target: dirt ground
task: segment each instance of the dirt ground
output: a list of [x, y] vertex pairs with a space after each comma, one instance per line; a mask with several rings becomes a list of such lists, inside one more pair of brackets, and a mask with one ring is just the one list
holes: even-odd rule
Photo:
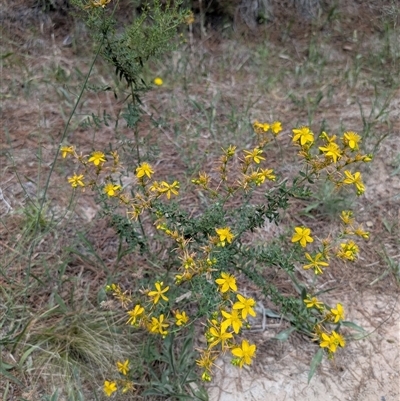
[[[400, 394], [400, 361], [399, 357], [400, 341], [400, 312], [398, 296], [383, 294], [379, 296], [373, 292], [356, 295], [345, 302], [349, 306], [348, 319], [364, 327], [369, 334], [363, 339], [349, 343], [345, 351], [338, 353], [333, 361], [324, 360], [320, 368], [309, 384], [307, 382], [309, 366], [305, 361], [311, 356], [309, 350], [305, 350], [286, 343], [279, 345], [271, 338], [277, 334], [276, 329], [267, 329], [256, 343], [259, 350], [257, 354], [256, 368], [239, 370], [228, 363], [219, 362], [220, 370], [209, 389], [210, 401], [259, 401], [263, 400], [280, 401], [298, 400], [311, 401], [323, 400], [374, 401], [398, 401]], [[276, 353], [276, 346], [281, 347], [278, 357]]]

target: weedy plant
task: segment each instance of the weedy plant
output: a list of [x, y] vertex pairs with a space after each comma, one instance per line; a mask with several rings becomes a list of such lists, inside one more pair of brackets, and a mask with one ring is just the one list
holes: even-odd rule
[[[73, 145], [65, 142], [65, 135], [59, 149], [62, 157], [75, 161], [75, 173], [67, 178], [74, 192], [92, 191], [102, 209], [103, 215], [109, 217], [118, 234], [126, 240], [131, 251], [143, 255], [150, 267], [157, 269], [156, 277], [144, 277], [128, 289], [110, 281], [105, 290], [118, 301], [126, 314], [126, 322], [132, 329], [151, 334], [143, 349], [143, 364], [138, 364], [133, 359], [117, 360], [115, 375], [104, 382], [104, 392], [109, 397], [117, 391], [203, 399], [207, 396], [189, 384], [195, 380], [188, 365], [197, 364], [202, 381], [212, 380], [216, 358], [230, 352], [232, 364], [241, 368], [252, 363], [258, 349], [247, 335], [252, 319], [256, 318], [256, 298], [245, 292], [245, 283], [250, 281], [257, 285], [261, 293], [273, 302], [292, 327], [319, 344], [319, 350], [311, 363], [310, 380], [324, 354], [331, 359], [337, 350], [345, 346], [346, 340], [341, 330], [343, 326], [358, 327], [346, 321], [343, 304], [330, 305], [318, 298], [315, 282], [335, 257], [353, 263], [360, 252], [355, 238], [368, 239], [369, 233], [355, 223], [352, 211], [345, 210], [340, 213], [341, 228], [327, 238], [321, 240], [306, 226], [293, 227], [293, 236], [285, 243], [268, 243], [256, 247], [248, 239], [251, 233], [268, 221], [280, 224], [282, 211], [288, 208], [291, 198], [309, 198], [317, 181], [329, 181], [338, 191], [353, 187], [360, 197], [366, 189], [356, 165], [372, 161], [372, 156], [359, 152], [361, 136], [351, 131], [344, 132], [340, 137], [323, 132], [316, 136], [308, 125], [292, 129], [291, 142], [296, 147], [303, 167], [291, 180], [279, 176], [268, 163], [268, 152], [274, 150], [278, 136], [285, 132], [280, 121], [253, 122], [253, 150], [240, 150], [235, 144], [221, 144], [222, 152], [211, 171], [199, 171], [186, 189], [176, 178], [166, 179], [163, 172], [145, 158], [138, 125], [144, 113], [141, 98], [152, 86], [143, 80], [143, 69], [147, 61], [169, 50], [181, 24], [192, 22], [192, 16], [175, 1], [173, 6], [156, 1], [129, 24], [117, 30], [114, 13], [118, 3], [110, 0], [72, 0], [80, 9], [98, 45], [98, 52], [112, 65], [129, 90], [122, 116], [128, 128], [133, 130], [136, 142], [133, 149], [112, 143], [109, 149], [95, 149], [86, 155]], [[277, 284], [266, 280], [262, 274], [272, 267], [282, 270], [292, 281], [295, 295], [282, 294]], [[202, 205], [193, 213], [178, 201], [186, 196], [201, 197]], [[311, 287], [301, 281], [295, 270], [299, 265], [314, 278]], [[196, 344], [191, 339], [201, 331], [204, 339]], [[163, 85], [160, 77], [153, 84]], [[151, 387], [142, 378], [148, 376]]]

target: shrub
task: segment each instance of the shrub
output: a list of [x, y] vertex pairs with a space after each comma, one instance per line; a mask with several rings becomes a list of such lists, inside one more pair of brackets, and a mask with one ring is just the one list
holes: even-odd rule
[[[222, 152], [211, 171], [201, 171], [191, 179], [191, 185], [185, 189], [176, 178], [167, 180], [150, 161], [143, 157], [138, 128], [142, 113], [141, 96], [152, 87], [142, 76], [144, 65], [150, 59], [170, 50], [180, 24], [192, 21], [190, 13], [181, 9], [178, 1], [172, 7], [155, 1], [153, 7], [143, 8], [141, 15], [121, 31], [116, 31], [111, 0], [74, 1], [82, 10], [98, 45], [98, 52], [114, 67], [119, 78], [126, 83], [130, 91], [122, 117], [135, 134], [135, 152], [112, 144], [109, 150], [97, 149], [85, 155], [72, 144], [63, 143], [59, 150], [62, 157], [75, 159], [75, 172], [67, 179], [76, 193], [85, 190], [93, 191], [104, 215], [109, 217], [118, 234], [124, 238], [132, 250], [144, 256], [148, 263], [158, 267], [156, 277], [145, 278], [126, 290], [117, 283], [109, 283], [105, 289], [119, 301], [126, 312], [126, 322], [135, 329], [145, 331], [167, 342], [172, 353], [174, 349], [173, 340], [178, 337], [188, 338], [190, 330], [203, 330], [205, 346], [198, 350], [197, 362], [203, 381], [211, 381], [215, 359], [229, 351], [235, 366], [251, 365], [257, 349], [245, 335], [256, 313], [256, 300], [244, 291], [244, 282], [253, 282], [276, 306], [293, 327], [318, 343], [320, 348], [312, 364], [310, 379], [325, 352], [329, 359], [346, 342], [340, 328], [347, 324], [342, 303], [333, 306], [319, 299], [317, 294], [297, 277], [295, 269], [298, 264], [316, 278], [327, 270], [332, 257], [351, 262], [357, 259], [359, 250], [355, 238], [367, 239], [369, 235], [362, 226], [356, 225], [351, 211], [341, 211], [342, 226], [337, 235], [319, 240], [309, 227], [301, 225], [293, 228], [290, 240], [283, 242], [276, 240], [256, 247], [251, 240], [251, 233], [268, 221], [281, 225], [281, 215], [293, 198], [309, 198], [317, 182], [330, 181], [339, 191], [353, 186], [358, 196], [366, 190], [360, 172], [351, 168], [358, 163], [368, 162], [373, 158], [358, 151], [362, 137], [350, 130], [339, 137], [323, 132], [317, 137], [308, 126], [293, 128], [291, 135], [292, 144], [297, 148], [303, 167], [292, 179], [280, 177], [268, 163], [268, 153], [276, 147], [277, 137], [285, 132], [280, 121], [253, 122], [254, 144], [252, 150], [239, 150], [234, 144], [222, 144]], [[119, 389], [126, 393], [141, 385], [139, 370], [131, 368], [131, 360], [117, 361], [119, 377], [104, 381], [104, 392], [109, 396]], [[275, 283], [264, 278], [263, 273], [272, 267], [279, 270], [291, 279], [296, 295], [284, 295]], [[202, 193], [203, 205], [195, 214], [175, 199]], [[160, 354], [155, 360], [174, 365], [173, 357], [166, 359]], [[162, 78], [157, 78], [153, 84], [162, 85]], [[123, 184], [127, 175], [131, 184]], [[191, 343], [185, 342], [185, 353]], [[178, 374], [176, 380], [183, 380]]]

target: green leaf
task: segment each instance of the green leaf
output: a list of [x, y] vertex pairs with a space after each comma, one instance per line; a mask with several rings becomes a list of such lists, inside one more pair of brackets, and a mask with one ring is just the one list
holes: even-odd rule
[[139, 109], [130, 103], [129, 102], [128, 107], [126, 112], [122, 114], [122, 116], [125, 120], [128, 128], [135, 128], [137, 124], [140, 120], [141, 114]]
[[52, 395], [49, 400], [50, 401], [57, 401], [58, 399], [58, 389], [56, 389], [56, 390]]
[[61, 311], [64, 313], [67, 312], [67, 307], [63, 300], [58, 293], [55, 293], [54, 295], [54, 299], [59, 306]]
[[10, 370], [16, 367], [13, 365], [8, 364], [0, 361], [0, 369], [3, 370]]
[[287, 341], [291, 333], [297, 329], [295, 327], [291, 327], [287, 329], [282, 331], [276, 335], [273, 339], [278, 340], [284, 342], [282, 341]]
[[280, 318], [283, 316], [279, 314], [278, 314], [270, 309], [266, 308], [268, 309], [264, 309], [264, 312], [267, 317], [272, 318]]
[[358, 325], [350, 321], [342, 321], [341, 324], [342, 325], [346, 327], [348, 327], [364, 334], [368, 333], [367, 332], [365, 329]]
[[107, 299], [107, 294], [104, 288], [105, 287], [101, 287], [99, 291], [98, 290], [97, 299], [98, 305], [102, 305], [100, 304]]
[[33, 345], [26, 351], [24, 353], [21, 357], [19, 361], [18, 365], [20, 369], [22, 368], [27, 358], [36, 350], [40, 349], [40, 346], [47, 341], [45, 340], [41, 341], [38, 344], [34, 345]]
[[18, 385], [23, 387], [23, 383], [14, 376], [10, 374], [10, 373], [5, 370], [3, 370], [1, 364], [0, 367], [0, 376], [4, 376], [5, 377], [11, 381], [17, 384]]
[[309, 384], [317, 368], [320, 364], [322, 361], [323, 354], [324, 350], [321, 348], [320, 348], [313, 358], [310, 365], [310, 370], [308, 376], [308, 382]]
[[11, 381], [21, 386], [23, 386], [23, 384], [14, 376], [10, 373], [7, 371], [16, 368], [16, 366], [7, 364], [3, 362], [0, 359], [0, 376], [3, 376], [7, 378]]
[[8, 53], [4, 53], [0, 55], [0, 59], [4, 60], [5, 59], [9, 57], [15, 53], [11, 52], [6, 52]]

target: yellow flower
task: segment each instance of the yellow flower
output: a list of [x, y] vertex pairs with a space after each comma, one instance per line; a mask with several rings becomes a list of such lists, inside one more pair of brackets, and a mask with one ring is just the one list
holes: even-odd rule
[[168, 332], [169, 331], [165, 330], [169, 325], [168, 323], [164, 322], [164, 314], [161, 314], [158, 319], [155, 317], [151, 317], [152, 321], [150, 322], [149, 327], [150, 332], [154, 333], [158, 333], [162, 335], [163, 336], [167, 336]]
[[168, 182], [163, 181], [162, 180], [161, 185], [159, 188], [159, 193], [167, 194], [166, 195], [167, 199], [169, 199], [171, 198], [171, 194], [178, 195], [179, 183], [178, 181], [175, 181], [171, 184], [166, 183]]
[[341, 259], [346, 259], [351, 261], [352, 262], [355, 260], [360, 250], [355, 242], [351, 240], [350, 240], [339, 245], [341, 249], [337, 252], [336, 256]]
[[356, 235], [365, 239], [369, 239], [370, 233], [366, 231], [364, 231], [362, 225], [361, 225], [357, 227], [358, 228], [354, 230], [354, 235]]
[[245, 190], [247, 188], [247, 184], [250, 183], [254, 183], [258, 186], [262, 184], [265, 179], [263, 181], [263, 177], [256, 171], [252, 171], [250, 175], [243, 175], [244, 177], [244, 179], [242, 183], [241, 184]]
[[264, 183], [265, 179], [267, 179], [271, 181], [275, 181], [276, 180], [276, 176], [273, 174], [273, 170], [271, 169], [260, 169], [257, 173], [257, 178], [259, 179], [260, 183]]
[[239, 315], [239, 311], [233, 309], [231, 313], [222, 310], [221, 312], [222, 316], [226, 319], [221, 322], [221, 328], [225, 330], [226, 331], [228, 327], [232, 327], [235, 333], [238, 334], [243, 324], [243, 322], [240, 317]]
[[331, 309], [330, 312], [332, 315], [334, 323], [338, 323], [340, 321], [344, 320], [345, 316], [344, 314], [344, 310], [343, 306], [339, 303], [336, 305], [336, 309]]
[[74, 154], [74, 147], [72, 146], [64, 146], [60, 148], [60, 150], [62, 154], [62, 158], [64, 158], [69, 154]]
[[221, 228], [215, 229], [215, 230], [219, 237], [220, 243], [221, 246], [225, 246], [225, 242], [226, 240], [229, 244], [232, 243], [234, 236], [231, 232], [229, 227], [224, 227], [226, 228]]
[[253, 124], [253, 127], [256, 132], [266, 132], [270, 129], [270, 125], [267, 123], [261, 123], [256, 120]]
[[305, 303], [307, 308], [312, 308], [314, 307], [320, 310], [324, 309], [324, 303], [320, 301], [315, 297], [308, 297], [308, 299], [304, 299], [304, 303]]
[[308, 269], [313, 268], [316, 275], [317, 274], [322, 274], [322, 270], [321, 267], [326, 267], [330, 265], [326, 262], [322, 261], [319, 260], [323, 257], [322, 253], [318, 253], [316, 254], [314, 260], [312, 257], [309, 253], [306, 252], [305, 254], [306, 258], [312, 263], [303, 266], [303, 269], [307, 270]]
[[251, 298], [246, 298], [239, 294], [237, 294], [237, 296], [238, 302], [237, 302], [233, 305], [232, 309], [237, 310], [241, 310], [242, 319], [246, 319], [248, 314], [254, 317], [256, 316], [256, 313], [253, 308], [255, 305], [255, 300]]
[[205, 371], [211, 372], [214, 362], [217, 357], [217, 355], [212, 355], [212, 351], [208, 350], [202, 350], [200, 359], [196, 360], [196, 364], [200, 367], [204, 369], [205, 369]]
[[321, 135], [320, 134], [320, 138], [327, 141], [329, 143], [327, 144], [334, 143], [336, 140], [336, 135], [331, 136], [333, 137], [329, 137], [329, 135], [325, 132], [323, 131]]
[[115, 381], [109, 382], [110, 381], [105, 381], [104, 383], [104, 387], [103, 389], [106, 395], [109, 397], [117, 390], [116, 382]]
[[236, 279], [234, 276], [227, 273], [221, 272], [221, 277], [215, 280], [215, 282], [219, 285], [221, 293], [222, 292], [223, 293], [228, 292], [230, 288], [233, 292], [237, 291]]
[[334, 353], [336, 350], [337, 346], [335, 342], [335, 338], [332, 336], [327, 335], [326, 333], [323, 333], [321, 334], [320, 347], [324, 348], [328, 348], [330, 352]]
[[237, 147], [233, 145], [228, 145], [230, 146], [226, 149], [221, 148], [223, 149], [222, 150], [228, 159], [229, 158], [230, 158], [234, 156], [235, 152]]
[[201, 377], [202, 381], [206, 382], [210, 382], [212, 379], [212, 378], [208, 372], [206, 371], [203, 372]]
[[221, 348], [223, 349], [225, 348], [225, 344], [227, 340], [233, 338], [233, 337], [232, 333], [228, 332], [226, 332], [226, 329], [222, 328], [222, 326], [218, 327], [217, 325], [213, 326], [209, 329], [209, 349], [210, 349], [221, 342]]
[[116, 185], [112, 183], [107, 183], [104, 188], [103, 191], [110, 197], [116, 196], [116, 192], [120, 190], [121, 188], [121, 186], [120, 185]]
[[159, 77], [157, 77], [153, 80], [155, 81], [153, 81], [156, 86], [162, 86], [163, 84], [163, 80]]
[[118, 371], [124, 375], [125, 376], [126, 376], [130, 369], [129, 368], [129, 360], [125, 360], [125, 362], [119, 362], [119, 361], [116, 363]]
[[122, 291], [119, 285], [114, 283], [110, 285], [108, 285], [105, 287], [106, 291], [113, 291], [118, 293]]
[[154, 172], [149, 163], [143, 162], [136, 168], [136, 176], [139, 178], [141, 178], [145, 176], [145, 175], [149, 178], [151, 178], [151, 176]]
[[194, 15], [192, 11], [189, 11], [185, 18], [185, 22], [188, 26], [189, 25], [193, 24], [195, 20]]
[[196, 254], [195, 253], [189, 254], [190, 253], [186, 250], [185, 250], [183, 255], [184, 256], [178, 259], [181, 259], [183, 263], [183, 267], [186, 269], [195, 268], [196, 264], [195, 260], [194, 258]]
[[365, 186], [362, 181], [361, 173], [359, 172], [355, 172], [353, 177], [351, 172], [347, 170], [343, 172], [347, 178], [342, 182], [345, 184], [353, 184], [356, 186], [357, 190], [357, 194], [360, 195], [364, 193], [365, 191]]
[[112, 1], [110, 0], [90, 0], [90, 4], [85, 7], [86, 9], [91, 8], [99, 7], [106, 8], [104, 7]]
[[182, 283], [182, 279], [183, 280], [185, 275], [182, 275], [178, 274], [176, 275], [175, 276], [175, 284], [178, 285]]
[[354, 261], [356, 258], [359, 252], [359, 247], [351, 240], [350, 240], [345, 243], [341, 243], [340, 246], [341, 249], [337, 252], [336, 256], [342, 259], [346, 259], [350, 261]]
[[162, 193], [161, 191], [161, 187], [159, 182], [157, 181], [153, 181], [149, 188], [151, 190], [149, 191], [158, 192], [156, 193], [160, 194]]
[[94, 151], [91, 156], [88, 160], [88, 162], [94, 162], [92, 163], [96, 166], [98, 166], [100, 165], [106, 161], [105, 155], [103, 152], [99, 151]]
[[197, 179], [192, 179], [191, 182], [196, 185], [200, 185], [205, 188], [207, 188], [210, 182], [211, 178], [211, 177], [206, 174], [208, 173], [203, 172], [199, 172], [199, 178]]
[[237, 357], [240, 358], [239, 365], [241, 367], [245, 364], [249, 365], [252, 363], [252, 359], [256, 350], [256, 345], [254, 344], [250, 345], [248, 341], [246, 340], [242, 340], [242, 344], [238, 347], [231, 350], [232, 354]]
[[127, 324], [130, 323], [131, 325], [135, 325], [138, 318], [139, 317], [144, 313], [144, 309], [140, 304], [136, 304], [138, 305], [135, 305], [134, 309], [131, 310], [126, 313], [130, 316], [130, 317], [127, 322]]
[[306, 247], [307, 243], [311, 243], [314, 241], [310, 234], [311, 234], [311, 230], [309, 228], [303, 227], [295, 227], [295, 233], [290, 241], [295, 242], [300, 242], [300, 244], [303, 248]]
[[128, 392], [128, 391], [132, 391], [135, 390], [133, 383], [134, 382], [126, 381], [121, 381], [122, 386], [123, 384], [122, 393], [124, 394]]
[[350, 225], [354, 222], [354, 218], [352, 218], [353, 214], [353, 212], [348, 210], [346, 211], [342, 211], [341, 214], [341, 219], [345, 225]]
[[343, 140], [344, 144], [350, 147], [350, 149], [354, 150], [358, 150], [359, 146], [358, 145], [360, 141], [361, 143], [361, 136], [356, 133], [352, 131], [349, 131], [344, 133]]
[[258, 164], [262, 161], [260, 160], [265, 160], [265, 158], [261, 156], [260, 156], [263, 152], [263, 150], [258, 148], [254, 148], [252, 152], [244, 150], [244, 153], [248, 154], [245, 157], [246, 160], [249, 160], [253, 159], [253, 161], [257, 164]]
[[292, 141], [295, 142], [300, 141], [301, 146], [306, 145], [304, 144], [308, 143], [312, 144], [314, 141], [314, 135], [311, 130], [307, 127], [306, 126], [302, 126], [301, 128], [295, 129], [292, 130], [294, 134]]
[[346, 342], [343, 336], [339, 334], [334, 331], [332, 333], [333, 340], [337, 346], [344, 347]]
[[323, 153], [324, 151], [325, 156], [330, 157], [333, 159], [334, 163], [336, 163], [338, 158], [340, 158], [342, 153], [339, 146], [335, 143], [334, 142], [330, 142], [326, 147], [319, 147], [319, 151], [320, 149]]
[[177, 326], [181, 326], [187, 323], [189, 319], [189, 317], [187, 316], [185, 311], [184, 310], [181, 314], [178, 309], [175, 313], [176, 324]]
[[282, 127], [281, 122], [277, 121], [274, 121], [271, 125], [270, 127], [272, 131], [275, 135], [277, 135], [282, 131]]
[[320, 347], [324, 348], [328, 348], [328, 349], [331, 353], [335, 353], [337, 349], [338, 346], [343, 347], [345, 346], [345, 341], [343, 337], [339, 334], [334, 331], [333, 330], [331, 336], [328, 335], [324, 333], [321, 334]]
[[162, 285], [163, 287], [163, 282], [156, 282], [155, 285], [156, 290], [148, 292], [148, 296], [153, 298], [153, 303], [156, 304], [159, 302], [160, 298], [161, 297], [164, 301], [168, 301], [168, 298], [163, 294], [165, 293], [169, 290], [169, 286], [166, 286], [163, 290]]
[[74, 189], [75, 188], [79, 186], [84, 187], [85, 185], [83, 181], [84, 177], [83, 175], [78, 175], [74, 173], [75, 174], [71, 177], [68, 177], [68, 181]]
[[107, 291], [112, 290], [113, 292], [113, 296], [120, 301], [122, 306], [125, 307], [131, 302], [131, 298], [127, 293], [127, 291], [123, 292], [119, 285], [117, 284], [112, 284], [111, 286], [107, 286], [106, 289]]

